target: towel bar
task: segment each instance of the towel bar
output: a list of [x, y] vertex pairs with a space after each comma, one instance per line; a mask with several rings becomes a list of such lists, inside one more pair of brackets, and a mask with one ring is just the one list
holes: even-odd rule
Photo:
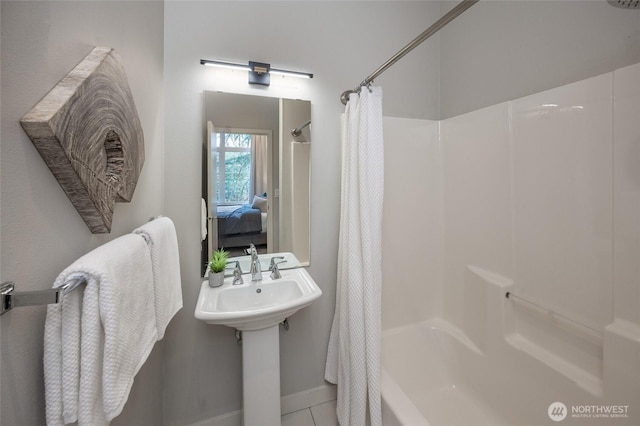
[[16, 307], [55, 304], [59, 303], [63, 300], [64, 296], [86, 281], [78, 279], [60, 287], [43, 290], [23, 292], [14, 292], [15, 288], [15, 283], [11, 281], [5, 282], [0, 285], [0, 315]]

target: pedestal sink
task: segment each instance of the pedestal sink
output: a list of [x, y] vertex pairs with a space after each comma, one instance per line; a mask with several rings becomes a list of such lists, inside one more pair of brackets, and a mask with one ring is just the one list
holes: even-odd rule
[[202, 283], [195, 311], [195, 317], [208, 323], [228, 326], [242, 331], [243, 357], [243, 412], [244, 426], [280, 426], [280, 374], [279, 345], [279, 324], [299, 310], [309, 305], [323, 293], [305, 269], [298, 268], [281, 271], [282, 278], [274, 280], [269, 277], [269, 271], [263, 272], [263, 281], [256, 283], [252, 282], [249, 274], [243, 275], [244, 284], [233, 286], [231, 277], [225, 279], [224, 284], [217, 288], [209, 288], [207, 280]]

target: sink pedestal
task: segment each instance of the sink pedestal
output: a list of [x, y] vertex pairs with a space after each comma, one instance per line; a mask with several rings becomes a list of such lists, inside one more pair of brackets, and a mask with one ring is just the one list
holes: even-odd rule
[[[262, 274], [262, 281], [258, 284], [248, 282], [253, 278], [249, 273], [243, 278], [247, 284], [233, 285], [230, 276], [221, 287], [210, 288], [207, 281], [202, 282], [194, 314], [196, 318], [211, 324], [224, 325], [242, 331], [243, 381], [243, 417], [245, 426], [280, 426], [281, 399], [280, 394], [279, 324], [300, 310], [308, 306], [322, 295], [322, 291], [304, 268], [282, 270], [280, 279], [272, 279], [267, 272]], [[296, 259], [289, 252], [289, 258]]]
[[257, 330], [242, 330], [243, 381], [243, 412], [244, 426], [281, 426], [280, 375], [279, 336], [279, 323], [269, 327]]

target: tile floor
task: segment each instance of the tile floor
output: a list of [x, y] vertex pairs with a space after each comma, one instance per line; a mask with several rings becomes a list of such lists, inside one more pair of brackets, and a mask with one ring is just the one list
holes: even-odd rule
[[336, 401], [334, 400], [322, 404], [298, 411], [282, 416], [281, 426], [339, 426], [336, 415]]

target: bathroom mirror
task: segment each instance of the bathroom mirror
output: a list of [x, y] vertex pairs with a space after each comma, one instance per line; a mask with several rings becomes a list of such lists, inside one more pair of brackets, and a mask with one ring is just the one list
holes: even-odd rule
[[203, 231], [202, 254], [203, 274], [206, 262], [213, 250], [224, 247], [233, 256], [242, 256], [252, 242], [260, 253], [292, 252], [302, 265], [309, 265], [310, 207], [310, 143], [311, 105], [308, 101], [204, 91], [204, 99], [202, 183], [203, 217], [206, 222], [206, 238]]

